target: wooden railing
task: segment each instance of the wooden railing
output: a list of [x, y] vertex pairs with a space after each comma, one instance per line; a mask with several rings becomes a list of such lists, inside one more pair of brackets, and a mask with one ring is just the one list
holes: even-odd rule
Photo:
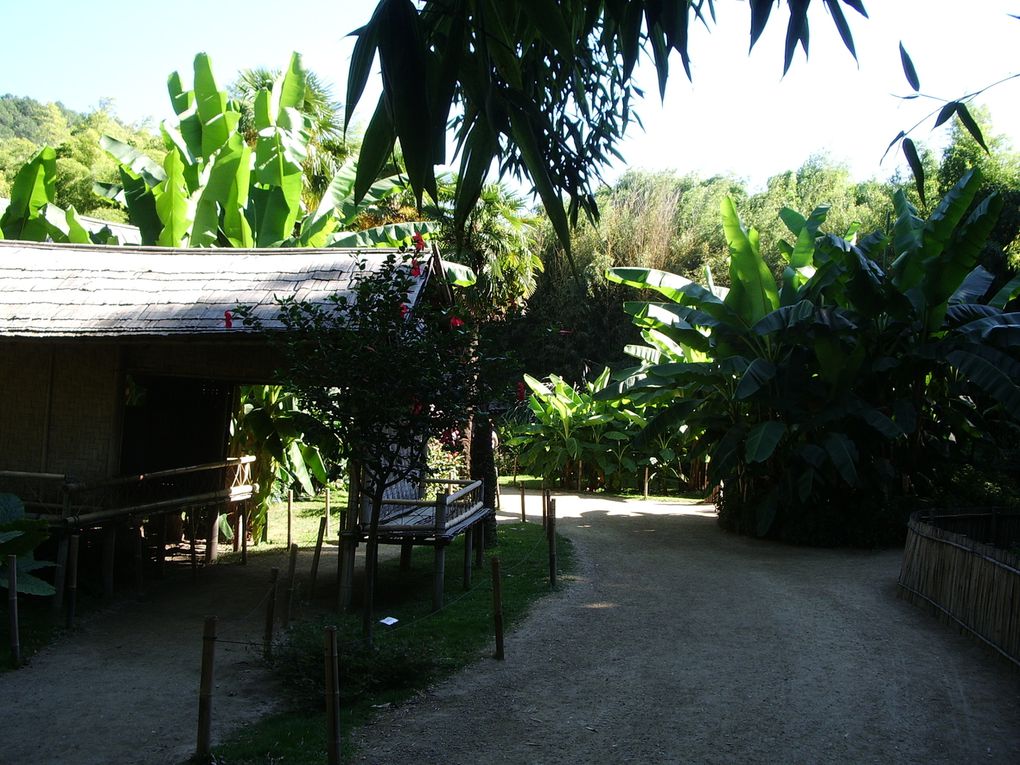
[[185, 508], [238, 502], [251, 498], [254, 490], [251, 467], [255, 456], [242, 456], [217, 462], [88, 482], [69, 481], [65, 475], [0, 470], [0, 490], [19, 495], [31, 515], [50, 521], [53, 526], [74, 528], [101, 524], [106, 521], [122, 517], [155, 515]]

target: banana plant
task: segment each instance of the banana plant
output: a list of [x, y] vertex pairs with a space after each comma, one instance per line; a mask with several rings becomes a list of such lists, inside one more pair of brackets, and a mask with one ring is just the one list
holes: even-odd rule
[[10, 201], [0, 218], [0, 238], [29, 241], [47, 241], [78, 244], [100, 244], [115, 243], [115, 238], [109, 228], [105, 227], [96, 232], [90, 232], [83, 224], [73, 206], [65, 210], [55, 205], [56, 151], [49, 147], [43, 147], [19, 170], [13, 184]]
[[49, 562], [35, 560], [34, 549], [49, 537], [49, 530], [46, 521], [25, 518], [24, 504], [18, 496], [10, 493], [0, 493], [0, 588], [8, 589], [10, 580], [8, 566], [9, 556], [16, 555], [17, 577], [17, 591], [26, 594], [44, 596], [52, 595], [55, 591], [49, 583], [33, 575], [34, 571], [54, 566]]
[[641, 365], [623, 372], [599, 397], [657, 409], [641, 437], [647, 441], [685, 425], [697, 433], [698, 449], [708, 457], [712, 479], [724, 483], [720, 521], [747, 533], [826, 542], [853, 540], [868, 544], [863, 531], [879, 536], [895, 534], [899, 519], [891, 509], [896, 498], [924, 491], [925, 475], [963, 442], [983, 437], [992, 425], [1020, 423], [1019, 314], [1002, 312], [1003, 295], [984, 298], [991, 281], [976, 261], [1002, 203], [995, 196], [976, 202], [980, 177], [975, 173], [965, 176], [925, 221], [899, 194], [895, 201], [898, 216], [890, 236], [878, 233], [856, 240], [822, 233], [826, 210], [819, 208], [806, 217], [786, 209], [782, 216], [794, 239], [779, 248], [788, 261], [779, 285], [767, 271], [754, 230], [744, 228], [730, 203], [723, 202], [722, 217], [731, 252], [731, 290], [725, 297], [673, 274], [641, 269], [611, 269], [609, 280], [657, 291], [670, 302], [626, 305], [649, 345], [629, 350]]

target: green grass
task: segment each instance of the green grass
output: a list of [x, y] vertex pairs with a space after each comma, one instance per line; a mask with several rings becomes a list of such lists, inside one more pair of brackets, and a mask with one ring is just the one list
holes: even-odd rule
[[[288, 690], [292, 710], [253, 724], [213, 752], [218, 765], [249, 765], [268, 763], [320, 763], [325, 761], [325, 715], [323, 707], [322, 664], [323, 630], [326, 625], [336, 625], [341, 649], [341, 727], [347, 757], [351, 756], [348, 731], [366, 722], [378, 706], [399, 703], [424, 690], [429, 685], [494, 650], [490, 564], [474, 570], [473, 588], [464, 593], [460, 572], [464, 540], [461, 536], [447, 551], [446, 606], [439, 614], [431, 614], [432, 548], [415, 548], [411, 572], [400, 572], [397, 559], [381, 562], [375, 618], [392, 616], [400, 620], [392, 628], [376, 623], [375, 651], [369, 651], [361, 645], [361, 608], [340, 617], [324, 612], [291, 627], [288, 644], [275, 652], [274, 667]], [[499, 545], [485, 555], [498, 554], [501, 560], [504, 620], [507, 627], [522, 618], [534, 601], [548, 593], [548, 558], [544, 532], [539, 524], [506, 524], [499, 527]], [[573, 570], [574, 558], [570, 542], [560, 537], [558, 552], [559, 569], [566, 575]], [[525, 649], [509, 639], [506, 649], [508, 656]]]

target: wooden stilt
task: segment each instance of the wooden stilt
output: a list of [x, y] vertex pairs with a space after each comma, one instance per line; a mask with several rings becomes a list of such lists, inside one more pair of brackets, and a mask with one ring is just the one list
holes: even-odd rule
[[556, 507], [555, 500], [551, 500], [549, 510], [548, 529], [547, 527], [549, 552], [549, 570], [550, 588], [555, 589], [557, 585], [557, 551], [556, 528]]
[[17, 555], [8, 555], [7, 563], [8, 571], [8, 599], [10, 654], [12, 664], [16, 669], [20, 664], [20, 631], [18, 617], [17, 574]]
[[102, 573], [104, 593], [105, 597], [110, 598], [114, 595], [115, 546], [117, 529], [115, 525], [111, 524], [103, 527], [102, 534]]
[[339, 765], [341, 748], [340, 729], [339, 661], [335, 626], [325, 627], [324, 643], [325, 673], [325, 688], [327, 716], [327, 759], [328, 765]]
[[233, 534], [232, 549], [235, 553], [239, 551], [240, 543], [241, 509], [235, 507], [235, 508], [231, 515], [231, 523]]
[[289, 550], [293, 542], [293, 490], [288, 490], [287, 505], [287, 546]]
[[190, 555], [191, 571], [193, 579], [197, 577], [197, 570], [196, 525], [195, 512], [193, 509], [188, 511], [190, 547]]
[[436, 612], [442, 609], [444, 602], [445, 576], [445, 562], [446, 546], [441, 542], [437, 540], [434, 550], [434, 571], [433, 594], [432, 611]]
[[249, 529], [250, 513], [250, 505], [246, 500], [242, 506], [240, 516], [240, 528], [239, 533], [241, 540], [241, 561], [242, 565], [247, 565], [247, 542]]
[[67, 562], [67, 602], [66, 625], [69, 630], [73, 625], [76, 610], [77, 598], [77, 584], [79, 545], [79, 534], [74, 534], [70, 538]]
[[491, 557], [492, 577], [493, 607], [495, 641], [496, 648], [494, 658], [500, 660], [504, 660], [504, 634], [501, 589], [500, 560], [498, 556]]
[[484, 530], [485, 532], [484, 521], [476, 524], [474, 528], [475, 538], [474, 544], [475, 560], [475, 566], [481, 568], [483, 564], [484, 546]]
[[68, 540], [66, 536], [62, 534], [58, 542], [56, 566], [54, 576], [54, 583], [55, 591], [52, 608], [59, 613], [63, 605], [65, 591], [66, 569], [66, 565], [68, 553]]
[[165, 574], [165, 568], [168, 539], [168, 532], [169, 516], [164, 513], [157, 522], [158, 536], [158, 541], [156, 551], [156, 556], [157, 577], [161, 579]]
[[525, 491], [524, 487], [522, 485], [520, 488], [521, 516], [522, 523], [527, 522], [526, 514]]
[[474, 535], [472, 527], [464, 532], [463, 580], [463, 588], [465, 591], [470, 589], [472, 576], [473, 550]]
[[352, 536], [341, 539], [340, 582], [338, 597], [338, 609], [342, 612], [350, 609], [353, 601], [353, 585], [357, 542]]
[[135, 530], [134, 537], [134, 564], [135, 584], [136, 590], [141, 590], [144, 585], [145, 542], [143, 529], [140, 524]]
[[410, 571], [413, 551], [413, 542], [409, 541], [401, 542], [400, 559], [399, 570], [405, 572]]
[[298, 544], [291, 544], [288, 568], [287, 583], [287, 600], [284, 615], [283, 628], [288, 628], [291, 620], [296, 589], [296, 565], [298, 553]]
[[270, 586], [267, 598], [264, 632], [264, 640], [263, 644], [264, 656], [268, 661], [272, 656], [272, 646], [275, 616], [275, 606], [277, 597], [279, 574], [279, 569], [275, 567], [270, 569]]
[[314, 593], [320, 561], [322, 547], [328, 524], [328, 516], [323, 516], [320, 521], [316, 544], [313, 556], [312, 565], [310, 575], [309, 589], [307, 599], [310, 600], [314, 597]]
[[331, 514], [330, 491], [330, 486], [325, 486], [325, 503], [324, 507], [325, 529], [325, 534], [326, 538], [329, 538], [331, 534], [330, 527], [331, 529]]
[[208, 534], [205, 559], [207, 564], [216, 562], [218, 558], [219, 534], [219, 521], [220, 515], [216, 510], [212, 510], [211, 517], [208, 526]]

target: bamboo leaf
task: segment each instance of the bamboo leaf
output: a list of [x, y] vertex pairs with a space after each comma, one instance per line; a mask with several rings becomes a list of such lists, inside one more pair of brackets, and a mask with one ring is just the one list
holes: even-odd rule
[[918, 192], [921, 202], [925, 204], [925, 191], [924, 187], [925, 177], [924, 169], [913, 141], [909, 138], [904, 138], [901, 145], [905, 157], [910, 167], [915, 180], [915, 186]]
[[956, 108], [956, 112], [962, 123], [967, 130], [977, 143], [984, 149], [986, 153], [990, 152], [983, 138], [980, 128], [966, 107], [963, 103], [959, 103]]
[[916, 70], [910, 57], [902, 43], [900, 41], [899, 49], [903, 70], [908, 83], [915, 92], [919, 91], [919, 81]]

